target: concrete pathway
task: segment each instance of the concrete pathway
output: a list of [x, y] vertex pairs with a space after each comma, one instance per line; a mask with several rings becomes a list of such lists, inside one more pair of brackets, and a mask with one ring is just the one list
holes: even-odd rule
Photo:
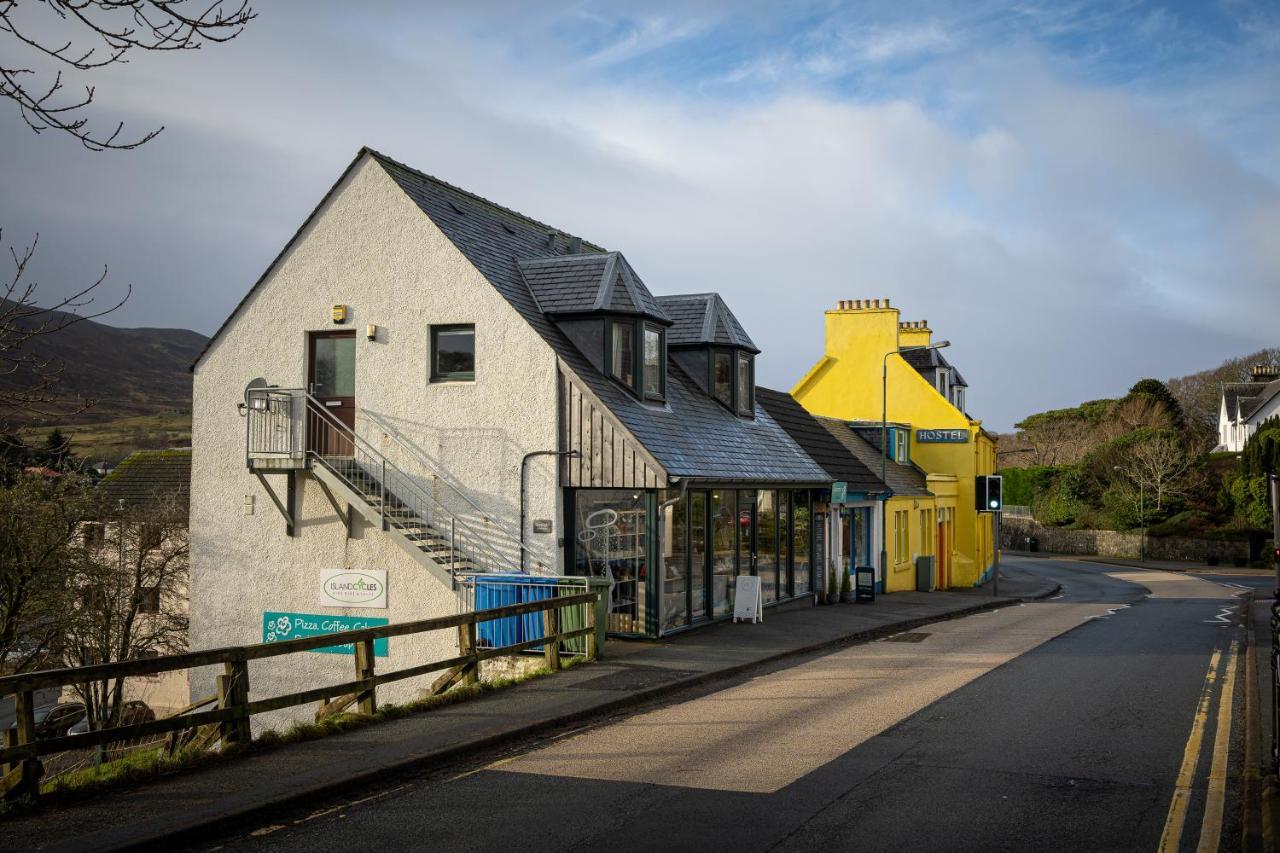
[[76, 803], [48, 807], [0, 822], [0, 848], [15, 849], [3, 840], [21, 838], [23, 850], [109, 850], [180, 839], [191, 840], [286, 806], [296, 807], [341, 792], [352, 795], [407, 774], [432, 769], [475, 753], [615, 713], [703, 683], [736, 675], [765, 663], [897, 633], [930, 623], [1054, 594], [1058, 585], [1011, 567], [1002, 572], [1000, 599], [986, 589], [929, 593], [898, 593], [878, 598], [874, 604], [767, 611], [762, 624], [719, 624], [660, 642], [608, 642], [604, 660], [468, 702], [326, 738], [220, 762], [208, 767]]

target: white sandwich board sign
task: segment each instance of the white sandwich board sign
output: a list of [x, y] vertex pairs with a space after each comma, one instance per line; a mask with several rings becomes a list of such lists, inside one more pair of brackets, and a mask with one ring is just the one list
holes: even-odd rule
[[736, 623], [740, 619], [749, 620], [754, 623], [762, 621], [763, 615], [763, 607], [761, 593], [760, 578], [756, 576], [744, 575], [739, 575], [736, 580], [735, 601], [733, 619]]

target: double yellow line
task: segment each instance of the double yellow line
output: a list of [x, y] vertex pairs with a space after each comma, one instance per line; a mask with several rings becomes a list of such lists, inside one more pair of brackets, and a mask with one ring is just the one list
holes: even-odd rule
[[[1223, 822], [1238, 643], [1234, 640], [1230, 646], [1222, 688], [1219, 694], [1217, 721], [1204, 815], [1196, 853], [1217, 853]], [[1160, 853], [1176, 853], [1180, 847], [1200, 753], [1222, 657], [1221, 651], [1215, 649], [1211, 657], [1166, 820], [1159, 848]]]

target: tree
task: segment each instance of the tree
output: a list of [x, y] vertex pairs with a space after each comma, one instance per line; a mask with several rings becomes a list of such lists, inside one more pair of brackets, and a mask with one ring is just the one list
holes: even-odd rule
[[[90, 538], [74, 584], [78, 605], [67, 621], [61, 652], [65, 666], [81, 666], [183, 652], [187, 647], [188, 544], [185, 507], [177, 495], [158, 493], [143, 501], [133, 503], [105, 501], [90, 524], [97, 534]], [[103, 728], [117, 723], [125, 697], [125, 679], [111, 678], [78, 685], [76, 689], [88, 709], [90, 719]]]
[[1160, 405], [1170, 420], [1172, 427], [1181, 430], [1185, 428], [1185, 418], [1181, 405], [1165, 384], [1155, 379], [1147, 378], [1139, 381], [1132, 386], [1128, 394], [1129, 398], [1142, 396], [1152, 399]]
[[1154, 500], [1154, 511], [1159, 512], [1170, 497], [1180, 495], [1182, 482], [1194, 463], [1195, 458], [1184, 445], [1180, 437], [1173, 430], [1148, 430], [1129, 445], [1127, 452], [1128, 462], [1121, 466], [1128, 478], [1144, 492], [1148, 500]]
[[164, 127], [146, 131], [140, 136], [122, 138], [123, 122], [107, 133], [92, 130], [85, 112], [95, 98], [95, 85], [85, 84], [83, 94], [67, 95], [63, 74], [90, 77], [94, 71], [125, 62], [136, 52], [196, 50], [208, 43], [226, 42], [236, 37], [255, 15], [243, 1], [238, 7], [215, 0], [70, 0], [24, 5], [17, 0], [0, 0], [0, 97], [9, 98], [27, 125], [36, 133], [51, 129], [73, 136], [89, 150], [131, 149], [152, 140]]
[[9, 485], [0, 486], [0, 663], [9, 670], [20, 671], [40, 667], [51, 653], [58, 651], [65, 636], [66, 618], [71, 609], [72, 579], [78, 575], [82, 553], [76, 542], [76, 534], [90, 507], [90, 498], [86, 483], [70, 475], [51, 477], [34, 474], [18, 474]]

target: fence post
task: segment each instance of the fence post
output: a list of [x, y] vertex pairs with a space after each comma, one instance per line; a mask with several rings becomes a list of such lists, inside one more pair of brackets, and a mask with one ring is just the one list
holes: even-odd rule
[[[247, 705], [249, 689], [248, 676], [248, 663], [244, 660], [225, 661], [224, 674], [217, 677], [218, 709], [243, 708]], [[248, 743], [251, 739], [251, 729], [249, 717], [245, 716], [220, 723], [220, 737], [224, 745], [235, 743]]]
[[[356, 675], [357, 680], [372, 679], [375, 675], [375, 668], [374, 639], [367, 639], [354, 643]], [[370, 686], [368, 690], [359, 691], [357, 695], [358, 710], [360, 714], [373, 715], [376, 711], [376, 686]]]
[[[459, 647], [460, 655], [467, 656], [474, 656], [477, 648], [477, 626], [472, 613], [472, 620], [458, 626], [459, 636]], [[479, 682], [479, 662], [473, 657], [472, 661], [463, 665], [463, 684], [474, 685]]]
[[[34, 713], [34, 694], [30, 689], [15, 693], [16, 737], [8, 741], [15, 745], [35, 744], [37, 740]], [[34, 798], [39, 796], [40, 780], [43, 770], [42, 764], [37, 756], [20, 759], [17, 766], [9, 771], [20, 773], [21, 777], [17, 786], [9, 791], [10, 796], [26, 794]]]
[[543, 611], [544, 645], [544, 650], [546, 666], [553, 671], [560, 670], [560, 649], [558, 635], [560, 631], [559, 606], [555, 606]]
[[[596, 609], [595, 602], [588, 602], [583, 605], [585, 620], [585, 627], [590, 629], [585, 638], [585, 647], [586, 657], [588, 661], [597, 659], [598, 653], [596, 626]], [[601, 597], [597, 591], [597, 600]]]

